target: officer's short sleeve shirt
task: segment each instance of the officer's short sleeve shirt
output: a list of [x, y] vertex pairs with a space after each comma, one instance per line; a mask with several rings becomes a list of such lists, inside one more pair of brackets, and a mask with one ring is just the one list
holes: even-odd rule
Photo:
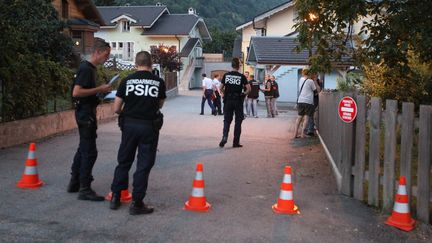
[[247, 78], [242, 74], [236, 71], [232, 71], [225, 74], [224, 74], [223, 78], [221, 82], [225, 87], [225, 94], [241, 94], [243, 88], [248, 82]]
[[138, 71], [123, 79], [119, 86], [116, 95], [122, 99], [124, 103], [123, 115], [126, 117], [130, 117], [145, 120], [152, 120], [156, 119], [156, 113], [159, 109], [159, 101], [166, 98], [166, 88], [164, 80], [148, 71]]

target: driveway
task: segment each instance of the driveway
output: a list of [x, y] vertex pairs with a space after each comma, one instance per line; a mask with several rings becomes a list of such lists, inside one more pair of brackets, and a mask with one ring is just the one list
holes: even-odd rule
[[[79, 201], [76, 194], [65, 193], [65, 189], [69, 179], [69, 169], [78, 141], [77, 130], [37, 142], [37, 152], [39, 176], [46, 184], [38, 190], [17, 189], [15, 185], [23, 173], [28, 144], [0, 150], [0, 238], [2, 242], [149, 242], [407, 242], [430, 242], [432, 234], [430, 225], [421, 224], [412, 232], [406, 233], [385, 225], [386, 216], [358, 201], [338, 194], [332, 172], [318, 139], [310, 138], [291, 140], [296, 113], [280, 104], [280, 115], [275, 118], [265, 118], [264, 106], [260, 103], [259, 118], [248, 118], [244, 121], [241, 142], [244, 148], [232, 148], [232, 127], [229, 140], [225, 148], [218, 147], [222, 132], [223, 116], [211, 116], [207, 104], [206, 115], [200, 116], [200, 91], [189, 91], [167, 101], [163, 109], [165, 124], [162, 128], [156, 165], [151, 172], [146, 202], [155, 206], [155, 212], [151, 215], [129, 216], [127, 203], [116, 211], [109, 210], [107, 202], [97, 202]], [[99, 156], [94, 168], [94, 188], [98, 193], [105, 194], [109, 192], [115, 166], [120, 137], [120, 132], [115, 121], [99, 124], [98, 141]], [[293, 167], [294, 200], [302, 213], [298, 215], [280, 215], [273, 213], [271, 207], [277, 200], [283, 176], [283, 169], [287, 164]], [[189, 212], [182, 209], [191, 191], [197, 162], [204, 163], [205, 194], [212, 207], [208, 213]]]

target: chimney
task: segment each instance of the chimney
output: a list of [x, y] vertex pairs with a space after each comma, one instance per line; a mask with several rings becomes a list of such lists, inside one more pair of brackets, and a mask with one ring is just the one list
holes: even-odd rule
[[188, 14], [192, 15], [196, 15], [196, 13], [195, 8], [194, 10], [191, 6], [188, 10]]

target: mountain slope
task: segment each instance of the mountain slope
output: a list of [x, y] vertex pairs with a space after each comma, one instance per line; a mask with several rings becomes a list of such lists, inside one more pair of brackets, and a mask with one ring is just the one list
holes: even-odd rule
[[105, 1], [101, 0], [94, 2], [98, 5], [104, 5], [109, 2], [115, 2], [115, 5], [123, 5], [127, 4], [134, 5], [155, 5], [158, 1], [167, 6], [171, 13], [187, 13], [189, 7], [196, 9], [197, 14], [205, 19], [205, 21], [209, 28], [216, 28], [222, 31], [233, 31], [236, 26], [248, 21], [253, 17], [260, 13], [264, 12], [282, 3], [287, 2], [286, 0], [239, 0], [235, 1], [229, 0], [164, 0], [160, 1], [148, 0], [117, 0]]

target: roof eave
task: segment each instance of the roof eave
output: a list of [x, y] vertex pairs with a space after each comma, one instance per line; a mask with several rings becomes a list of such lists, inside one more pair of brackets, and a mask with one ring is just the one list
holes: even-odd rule
[[127, 14], [122, 14], [114, 18], [110, 21], [110, 23], [114, 23], [124, 18], [134, 23], [137, 23], [137, 20], [131, 17], [126, 15]]
[[259, 21], [269, 17], [272, 15], [273, 15], [288, 8], [293, 6], [294, 5], [294, 1], [289, 1], [274, 8], [265, 12], [254, 17], [254, 22]]
[[154, 37], [187, 37], [190, 35], [186, 34], [148, 34], [142, 33], [141, 35], [145, 36]]
[[[212, 39], [209, 31], [208, 30], [208, 29], [203, 19], [201, 18], [199, 18], [191, 29], [189, 33], [190, 36], [191, 33], [199, 23], [202, 23], [205, 33], [203, 33], [207, 35], [207, 37], [203, 35], [201, 31], [200, 30], [201, 38], [202, 39], [208, 41], [212, 41]], [[202, 28], [197, 27], [200, 29]]]
[[237, 31], [241, 30], [250, 25], [252, 25], [253, 21], [249, 21], [249, 22], [243, 24], [237, 27], [236, 26], [236, 31]]
[[155, 24], [158, 19], [159, 21], [159, 19], [166, 11], [169, 15], [170, 13], [168, 9], [168, 8], [165, 7], [161, 12], [154, 20], [149, 26], [142, 26], [145, 28], [150, 28]]
[[[103, 19], [95, 4], [90, 0], [82, 0], [78, 3], [79, 2], [75, 1], [78, 7], [84, 14], [88, 13], [88, 12], [84, 10], [88, 7], [89, 7], [91, 12], [95, 15], [96, 19], [93, 21], [95, 22], [101, 26], [106, 24]], [[87, 15], [86, 18], [88, 17]]]
[[257, 22], [265, 19], [276, 13], [284, 10], [294, 5], [294, 1], [289, 1], [274, 8], [260, 14], [254, 17], [253, 20], [252, 20], [241, 25], [237, 27], [236, 26], [236, 31], [242, 30], [243, 29]]

